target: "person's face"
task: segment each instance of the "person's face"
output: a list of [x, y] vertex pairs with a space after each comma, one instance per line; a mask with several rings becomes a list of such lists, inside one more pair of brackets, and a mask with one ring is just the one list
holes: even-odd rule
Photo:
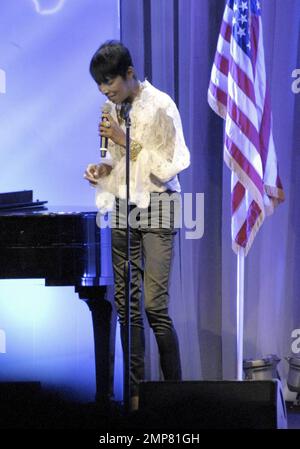
[[133, 72], [131, 68], [129, 68], [125, 79], [119, 75], [116, 77], [107, 81], [109, 82], [102, 83], [98, 86], [101, 93], [107, 97], [111, 101], [116, 104], [119, 104], [123, 102], [132, 95], [133, 85]]

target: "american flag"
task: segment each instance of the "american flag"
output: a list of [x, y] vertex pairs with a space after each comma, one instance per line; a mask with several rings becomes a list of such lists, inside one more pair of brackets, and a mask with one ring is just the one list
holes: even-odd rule
[[269, 91], [266, 78], [260, 2], [256, 0], [227, 0], [217, 46], [208, 92], [208, 101], [213, 110], [225, 120], [224, 160], [232, 172], [231, 184], [232, 242], [235, 253], [240, 248], [244, 250], [244, 254], [247, 255], [256, 234], [263, 222], [266, 215], [272, 213], [275, 205], [284, 200], [284, 193], [278, 172], [278, 168], [272, 132], [272, 121]]

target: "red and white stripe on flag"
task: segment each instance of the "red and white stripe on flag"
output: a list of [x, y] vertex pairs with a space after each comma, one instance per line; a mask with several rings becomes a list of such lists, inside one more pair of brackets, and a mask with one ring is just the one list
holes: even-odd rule
[[208, 92], [208, 101], [213, 110], [225, 120], [224, 160], [232, 172], [231, 192], [232, 220], [232, 234], [233, 248], [236, 253], [241, 247], [247, 255], [256, 234], [262, 224], [266, 214], [271, 214], [276, 204], [284, 200], [284, 193], [278, 172], [278, 168], [272, 132], [272, 122], [270, 98], [266, 77], [260, 4], [258, 0], [227, 0], [217, 46]]

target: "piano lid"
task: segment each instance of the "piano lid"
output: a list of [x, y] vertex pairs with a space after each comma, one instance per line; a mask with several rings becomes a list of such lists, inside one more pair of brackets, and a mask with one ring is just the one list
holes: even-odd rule
[[0, 211], [4, 210], [4, 211], [8, 210], [17, 209], [32, 209], [39, 208], [45, 205], [48, 201], [43, 201], [37, 200], [33, 201], [33, 190], [24, 190], [22, 191], [10, 192], [4, 193], [0, 193]]
[[41, 203], [38, 207], [38, 201], [34, 202], [35, 207], [26, 207], [0, 208], [0, 216], [28, 216], [55, 215], [84, 215], [88, 214], [95, 215], [99, 212], [94, 206], [70, 205], [63, 205], [61, 206], [44, 204], [48, 202], [39, 201]]
[[96, 221], [97, 210], [93, 210], [93, 207], [71, 206], [53, 206], [48, 208], [25, 210], [12, 210], [0, 211], [0, 279], [45, 278], [46, 285], [58, 285], [95, 286], [112, 284], [112, 276], [102, 275], [101, 265], [108, 263], [108, 247], [106, 252], [106, 245], [101, 251], [101, 233]]
[[33, 191], [31, 190], [22, 190], [24, 191], [20, 191], [10, 192], [0, 193], [0, 205], [3, 206], [7, 204], [18, 204], [26, 202], [32, 202], [33, 200]]

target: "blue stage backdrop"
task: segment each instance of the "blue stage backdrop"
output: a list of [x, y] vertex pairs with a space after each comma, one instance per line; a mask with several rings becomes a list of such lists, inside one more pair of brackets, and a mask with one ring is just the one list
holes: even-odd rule
[[[119, 0], [9, 0], [1, 3], [0, 28], [0, 159], [1, 166], [0, 192], [33, 189], [34, 199], [47, 200], [53, 205], [82, 205], [94, 207], [94, 192], [82, 177], [87, 164], [97, 160], [99, 144], [97, 126], [103, 101], [88, 71], [90, 58], [101, 42], [109, 38], [119, 38]], [[1, 280], [0, 288], [0, 380], [39, 380], [46, 386], [54, 386], [69, 395], [84, 400], [93, 400], [95, 392], [94, 352], [91, 317], [87, 306], [79, 300], [71, 287], [45, 288], [43, 280], [10, 281]]]

